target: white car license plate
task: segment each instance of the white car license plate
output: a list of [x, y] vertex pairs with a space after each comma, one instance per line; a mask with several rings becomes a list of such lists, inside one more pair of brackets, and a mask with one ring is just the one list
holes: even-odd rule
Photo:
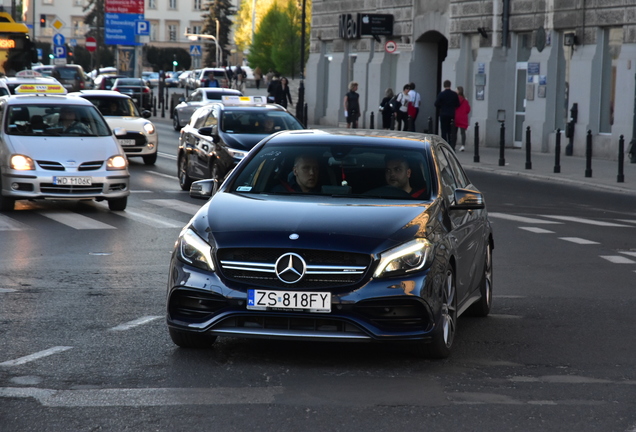
[[254, 310], [281, 309], [292, 309], [313, 312], [327, 313], [331, 312], [331, 292], [313, 292], [279, 291], [250, 289], [248, 292], [248, 298], [247, 309]]
[[88, 185], [88, 186], [92, 185], [92, 177], [63, 177], [53, 176], [53, 184], [58, 185]]
[[134, 146], [135, 144], [135, 140], [133, 139], [118, 139], [120, 145], [123, 146]]

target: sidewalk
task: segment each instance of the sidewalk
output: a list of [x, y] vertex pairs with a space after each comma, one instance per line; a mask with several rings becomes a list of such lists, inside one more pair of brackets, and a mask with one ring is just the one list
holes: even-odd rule
[[[506, 147], [504, 153], [504, 166], [499, 166], [500, 151], [499, 147], [479, 147], [479, 162], [475, 162], [474, 145], [469, 145], [464, 152], [458, 152], [457, 155], [464, 168], [496, 173], [501, 175], [518, 176], [600, 189], [615, 192], [620, 192], [636, 196], [636, 163], [631, 163], [626, 153], [623, 168], [624, 182], [618, 182], [618, 162], [592, 158], [591, 166], [592, 176], [586, 178], [586, 158], [578, 156], [565, 156], [565, 146], [562, 147], [560, 159], [560, 172], [555, 174], [555, 155], [551, 153], [531, 152], [531, 168], [526, 170], [526, 153], [525, 148], [518, 148]], [[287, 108], [294, 114], [298, 87], [300, 80], [290, 80], [290, 90], [294, 105]], [[249, 88], [244, 92], [248, 95], [267, 95], [266, 86], [259, 89]], [[308, 125], [309, 127], [324, 128], [324, 127]]]

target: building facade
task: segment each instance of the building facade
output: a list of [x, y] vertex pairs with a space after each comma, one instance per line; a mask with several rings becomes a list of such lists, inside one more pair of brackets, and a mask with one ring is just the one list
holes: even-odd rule
[[[405, 83], [413, 82], [423, 99], [415, 130], [423, 131], [433, 124], [433, 132], [438, 130], [434, 101], [445, 79], [451, 80], [453, 88], [461, 85], [472, 108], [467, 141], [472, 145], [475, 138], [475, 124], [479, 125], [479, 145], [498, 146], [503, 122], [506, 147], [520, 147], [526, 143], [526, 132], [530, 130], [533, 149], [549, 152], [554, 150], [558, 129], [562, 150], [571, 142], [574, 155], [585, 155], [588, 139], [592, 141], [594, 156], [617, 159], [620, 135], [624, 136], [626, 149], [633, 137], [635, 125], [636, 29], [636, 0], [540, 0], [354, 0], [340, 3], [329, 0], [314, 0], [309, 61], [307, 65], [306, 98], [310, 123], [335, 126], [344, 123], [343, 98], [350, 81], [358, 81], [362, 112], [361, 127], [369, 127], [372, 111], [378, 128], [378, 106], [387, 87], [399, 92]], [[393, 16], [393, 35], [356, 37], [356, 16], [365, 14], [389, 14]]]

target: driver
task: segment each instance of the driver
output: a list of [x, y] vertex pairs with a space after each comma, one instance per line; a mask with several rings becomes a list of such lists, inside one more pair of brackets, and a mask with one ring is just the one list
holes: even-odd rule
[[60, 120], [59, 122], [63, 130], [63, 133], [82, 134], [89, 134], [90, 132], [88, 128], [85, 124], [80, 121], [76, 120], [76, 114], [75, 110], [71, 107], [63, 107], [60, 111]]
[[408, 193], [412, 198], [419, 198], [425, 195], [426, 189], [425, 187], [416, 191], [411, 187], [410, 182], [411, 173], [412, 173], [406, 158], [399, 156], [395, 156], [393, 157], [387, 157], [385, 164], [385, 178], [388, 185], [401, 189]]
[[296, 156], [289, 183], [281, 181], [281, 184], [274, 188], [274, 192], [281, 192], [285, 191], [295, 193], [319, 193], [321, 189], [319, 184], [320, 174], [320, 166], [318, 157], [308, 154]]

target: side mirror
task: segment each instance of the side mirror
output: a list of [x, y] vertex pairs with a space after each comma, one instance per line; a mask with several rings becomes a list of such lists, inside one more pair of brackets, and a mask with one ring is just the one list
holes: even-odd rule
[[180, 104], [181, 103], [186, 101], [185, 97], [180, 97], [179, 100]]
[[481, 209], [485, 208], [485, 202], [483, 196], [480, 192], [472, 190], [466, 189], [456, 189], [454, 193], [455, 202], [456, 203], [450, 206], [450, 210], [468, 210]]
[[142, 113], [141, 112], [143, 118], [147, 119], [151, 117], [152, 113], [148, 110], [143, 110]]
[[209, 199], [218, 188], [218, 183], [216, 179], [207, 179], [193, 182], [190, 188], [190, 192], [189, 193], [190, 197], [198, 199]]
[[119, 128], [117, 127], [113, 129], [113, 132], [115, 136], [124, 136], [127, 134], [127, 130], [123, 128]]
[[198, 128], [198, 133], [203, 136], [210, 136], [214, 135], [212, 133], [213, 130], [211, 126], [206, 126], [208, 127], [203, 127], [199, 129]]

